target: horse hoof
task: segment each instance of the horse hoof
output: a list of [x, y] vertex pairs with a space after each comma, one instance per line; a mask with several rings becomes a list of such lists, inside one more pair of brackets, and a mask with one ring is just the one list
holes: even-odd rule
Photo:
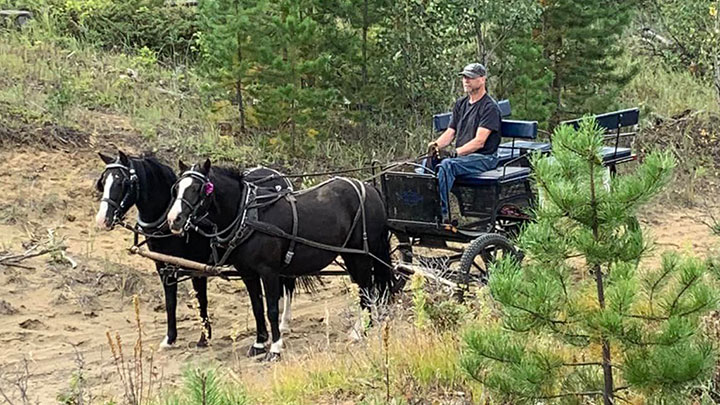
[[248, 357], [255, 357], [265, 353], [268, 351], [264, 348], [266, 347], [259, 348], [253, 345], [248, 349], [247, 356]]
[[160, 350], [165, 350], [175, 348], [175, 341], [170, 341], [168, 337], [166, 336], [160, 344], [159, 347]]
[[209, 346], [207, 339], [206, 340], [204, 336], [196, 343], [196, 347], [201, 348], [205, 348]]
[[265, 356], [262, 361], [265, 362], [279, 362], [281, 359], [281, 354], [279, 353], [272, 352], [268, 352]]

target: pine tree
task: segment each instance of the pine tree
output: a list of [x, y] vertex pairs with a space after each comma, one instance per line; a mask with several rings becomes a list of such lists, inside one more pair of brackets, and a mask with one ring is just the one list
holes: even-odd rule
[[514, 116], [529, 120], [537, 120], [542, 127], [547, 127], [547, 122], [554, 110], [554, 106], [548, 90], [553, 78], [552, 72], [549, 70], [548, 63], [542, 56], [542, 47], [532, 39], [527, 35], [521, 34], [507, 40], [504, 47], [498, 50], [494, 67], [497, 77], [491, 77], [490, 81], [493, 93], [497, 99], [510, 99]]
[[493, 394], [509, 403], [585, 403], [589, 400], [602, 400], [607, 405], [643, 396], [648, 400], [673, 398], [681, 403], [688, 403], [686, 389], [712, 374], [716, 358], [712, 344], [699, 333], [700, 318], [718, 305], [718, 294], [705, 262], [672, 254], [664, 255], [660, 268], [642, 269], [638, 263], [650, 247], [636, 218], [637, 211], [669, 181], [674, 162], [670, 153], [650, 153], [633, 174], [616, 177], [609, 183], [603, 181], [604, 168], [598, 153], [602, 143], [602, 133], [592, 121], [586, 119], [578, 131], [564, 126], [556, 130], [553, 136], [553, 157], [533, 159], [538, 188], [545, 198], [536, 211], [536, 220], [524, 228], [517, 242], [526, 255], [522, 264], [509, 260], [500, 261], [491, 271], [489, 285], [492, 298], [499, 304], [500, 320], [472, 330], [465, 337], [467, 349], [462, 361], [464, 368]]
[[551, 88], [551, 95], [556, 104], [556, 110], [551, 120], [554, 125], [564, 118], [573, 118], [586, 113], [598, 113], [609, 107], [620, 91], [634, 75], [634, 69], [623, 72], [617, 61], [623, 50], [621, 41], [623, 32], [630, 22], [638, 1], [618, 0], [592, 1], [578, 0], [543, 0], [543, 7], [541, 32], [539, 36], [543, 48], [545, 59], [550, 62], [550, 68], [554, 76]]
[[318, 133], [317, 127], [322, 122], [326, 112], [338, 98], [338, 93], [328, 79], [331, 56], [321, 45], [324, 34], [323, 25], [319, 23], [324, 17], [313, 0], [296, 1], [292, 0], [283, 0], [274, 3], [270, 19], [268, 38], [271, 44], [262, 57], [265, 62], [262, 74], [261, 88], [262, 94], [258, 107], [259, 113], [266, 124], [281, 128], [289, 134], [291, 153], [296, 154], [300, 136], [305, 135], [312, 140]]
[[246, 121], [246, 86], [253, 81], [253, 73], [258, 67], [258, 54], [264, 45], [266, 17], [269, 7], [267, 0], [204, 0], [199, 3], [200, 36], [198, 41], [201, 57], [200, 69], [233, 97], [237, 104], [241, 131], [245, 131]]

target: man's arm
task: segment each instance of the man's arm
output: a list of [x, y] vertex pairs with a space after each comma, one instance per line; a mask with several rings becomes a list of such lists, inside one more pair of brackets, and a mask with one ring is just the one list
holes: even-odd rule
[[453, 140], [455, 136], [455, 132], [456, 132], [454, 128], [447, 128], [439, 138], [438, 139], [434, 141], [438, 148], [441, 149], [449, 145]]
[[483, 127], [478, 127], [476, 132], [476, 136], [470, 141], [457, 149], [457, 155], [460, 156], [467, 155], [481, 149], [484, 145], [487, 139], [491, 133], [491, 130]]

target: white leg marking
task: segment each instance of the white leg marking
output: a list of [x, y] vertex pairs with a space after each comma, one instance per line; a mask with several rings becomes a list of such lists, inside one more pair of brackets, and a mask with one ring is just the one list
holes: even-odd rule
[[283, 311], [281, 322], [279, 326], [281, 333], [287, 333], [291, 331], [290, 324], [292, 317], [291, 305], [292, 301], [292, 296], [283, 286], [284, 290]]
[[266, 343], [263, 343], [257, 342], [253, 344], [253, 347], [259, 349], [264, 349]]
[[282, 338], [281, 338], [277, 341], [271, 344], [270, 352], [273, 353], [277, 353], [277, 354], [281, 353], [283, 342]]
[[173, 348], [174, 346], [174, 344], [169, 344], [168, 341], [168, 337], [166, 336], [160, 344], [160, 349], [164, 349]]
[[180, 181], [178, 186], [178, 190], [176, 199], [167, 215], [168, 224], [172, 225], [182, 211], [182, 205], [181, 198], [183, 198], [186, 190], [192, 183], [193, 179], [188, 177]]
[[[98, 228], [105, 229], [105, 222], [108, 210], [108, 203], [104, 201], [101, 201], [99, 210], [96, 216], [96, 224]], [[110, 193], [114, 179], [114, 175], [109, 174], [105, 181], [103, 193], [103, 199], [107, 199], [110, 197]]]

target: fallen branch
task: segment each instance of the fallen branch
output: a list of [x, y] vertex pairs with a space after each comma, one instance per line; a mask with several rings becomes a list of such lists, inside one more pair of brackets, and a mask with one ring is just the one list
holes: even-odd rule
[[28, 259], [54, 253], [60, 251], [62, 251], [66, 248], [63, 246], [56, 246], [51, 248], [47, 248], [37, 251], [39, 245], [35, 245], [29, 249], [25, 252], [21, 254], [10, 254], [0, 257], [0, 265], [11, 267], [18, 267], [27, 269], [32, 267], [20, 265], [20, 263]]

